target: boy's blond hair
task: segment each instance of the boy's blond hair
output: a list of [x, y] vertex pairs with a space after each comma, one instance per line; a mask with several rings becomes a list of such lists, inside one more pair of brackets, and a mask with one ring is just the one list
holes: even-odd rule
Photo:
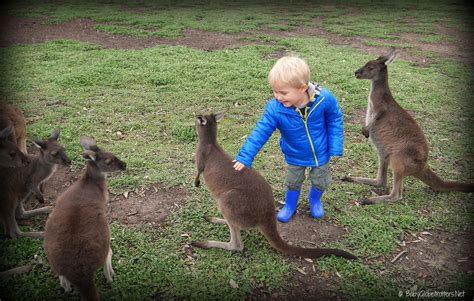
[[310, 78], [310, 71], [309, 67], [306, 62], [302, 59], [296, 56], [286, 56], [279, 58], [270, 71], [268, 75], [268, 81], [272, 87], [274, 83], [287, 84], [294, 88], [298, 88], [308, 83]]

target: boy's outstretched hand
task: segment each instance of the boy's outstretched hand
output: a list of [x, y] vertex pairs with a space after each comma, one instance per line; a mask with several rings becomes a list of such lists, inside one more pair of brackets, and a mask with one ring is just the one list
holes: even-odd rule
[[235, 170], [240, 171], [246, 166], [240, 162], [236, 160], [233, 160], [234, 165], [233, 166]]

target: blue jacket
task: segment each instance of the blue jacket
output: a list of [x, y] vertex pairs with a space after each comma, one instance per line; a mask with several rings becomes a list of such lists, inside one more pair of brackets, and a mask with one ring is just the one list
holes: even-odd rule
[[344, 133], [343, 128], [343, 115], [336, 98], [333, 95], [328, 89], [323, 88], [309, 108], [304, 119], [298, 110], [291, 108], [286, 108], [275, 98], [268, 102], [264, 114], [246, 141], [244, 145], [235, 159], [248, 167], [251, 167], [255, 157], [277, 128], [281, 132], [280, 146], [283, 153], [288, 164], [299, 166], [312, 167], [319, 167], [324, 165], [329, 161], [331, 156], [343, 156], [343, 150]]

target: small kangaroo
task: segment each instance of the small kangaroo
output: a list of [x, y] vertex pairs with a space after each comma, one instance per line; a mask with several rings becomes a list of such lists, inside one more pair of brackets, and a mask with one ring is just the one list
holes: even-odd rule
[[[40, 203], [44, 203], [43, 186], [55, 172], [58, 165], [69, 166], [71, 162], [66, 153], [63, 146], [57, 142], [60, 135], [60, 129], [56, 128], [50, 138], [44, 141], [37, 139], [33, 140], [33, 144], [40, 150], [40, 154], [37, 156], [30, 156], [31, 164], [29, 168], [25, 173], [29, 175], [26, 179], [27, 194], [22, 197], [16, 209], [16, 219], [25, 219], [41, 213], [49, 213], [52, 207], [45, 207], [38, 209], [27, 211], [24, 210], [24, 204], [29, 197], [33, 194]], [[25, 171], [18, 170], [19, 173], [21, 178], [25, 172]]]
[[207, 186], [217, 202], [218, 207], [224, 218], [205, 218], [210, 222], [216, 224], [227, 224], [230, 230], [231, 238], [230, 242], [225, 242], [204, 240], [194, 242], [192, 245], [203, 248], [220, 248], [228, 250], [242, 251], [244, 247], [240, 234], [241, 230], [245, 230], [256, 227], [267, 239], [274, 248], [286, 254], [308, 258], [318, 258], [322, 256], [334, 255], [350, 259], [357, 259], [354, 255], [342, 250], [336, 249], [303, 248], [290, 245], [284, 241], [278, 233], [273, 194], [270, 186], [262, 176], [252, 168], [246, 168], [240, 172], [233, 169], [233, 159], [217, 144], [217, 123], [223, 116], [223, 112], [204, 116], [200, 115], [196, 118], [196, 126], [199, 142], [197, 146], [196, 161], [198, 173], [195, 179], [195, 187], [200, 186], [200, 174], [203, 173]]
[[26, 121], [24, 116], [21, 110], [17, 108], [2, 101], [0, 101], [0, 128], [4, 128], [8, 126], [12, 126], [12, 130], [10, 134], [10, 141], [16, 144], [21, 151], [25, 154], [27, 154], [26, 141], [27, 134], [26, 125]]
[[365, 124], [362, 131], [365, 137], [370, 139], [378, 151], [379, 159], [379, 165], [376, 179], [357, 177], [345, 177], [344, 180], [352, 182], [378, 186], [386, 186], [388, 166], [393, 169], [393, 186], [389, 195], [378, 196], [362, 200], [363, 205], [378, 203], [384, 201], [396, 201], [402, 199], [403, 189], [403, 177], [408, 176], [413, 176], [419, 179], [436, 191], [455, 191], [470, 192], [474, 191], [474, 185], [442, 180], [434, 173], [427, 163], [429, 149], [427, 141], [420, 127], [407, 111], [396, 102], [391, 93], [388, 82], [388, 66], [395, 58], [398, 50], [392, 49], [388, 54], [368, 62], [361, 68], [355, 71], [355, 78], [360, 79], [367, 79], [372, 81], [371, 91], [369, 95]]
[[78, 290], [82, 300], [100, 300], [94, 280], [96, 270], [103, 266], [105, 278], [111, 284], [114, 273], [111, 260], [112, 256], [110, 241], [110, 231], [106, 216], [108, 196], [106, 173], [126, 169], [126, 163], [115, 157], [112, 153], [104, 151], [98, 148], [95, 141], [91, 137], [82, 136], [79, 141], [85, 150], [82, 156], [87, 162], [85, 174], [57, 198], [55, 206], [46, 223], [44, 245], [47, 257], [53, 271], [59, 275], [60, 285], [69, 293], [72, 283]]
[[26, 166], [29, 162], [28, 158], [20, 150], [17, 145], [10, 141], [9, 137], [11, 136], [12, 126], [8, 126], [0, 130], [0, 168], [10, 168], [21, 167]]
[[26, 236], [38, 238], [42, 238], [44, 232], [21, 232], [18, 226], [15, 216], [15, 211], [17, 218], [22, 219], [44, 213], [48, 213], [52, 210], [50, 206], [27, 211], [24, 210], [23, 203], [31, 194], [37, 195], [37, 197], [42, 199], [42, 195], [39, 189], [40, 184], [45, 181], [50, 177], [56, 168], [57, 164], [69, 165], [70, 161], [61, 145], [57, 141], [60, 132], [57, 128], [50, 139], [43, 141], [37, 140], [33, 143], [41, 148], [41, 154], [37, 156], [28, 156], [30, 163], [23, 167], [0, 167], [0, 195], [2, 199], [0, 203], [0, 213], [3, 222], [5, 233], [8, 237], [13, 238], [20, 236]]

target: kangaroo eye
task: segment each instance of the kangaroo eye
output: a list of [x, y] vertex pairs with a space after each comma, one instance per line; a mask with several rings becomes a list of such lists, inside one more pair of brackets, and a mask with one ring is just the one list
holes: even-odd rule
[[17, 155], [15, 151], [11, 151], [10, 154], [11, 157], [13, 158]]
[[367, 68], [371, 71], [375, 68], [371, 66], [370, 66]]

